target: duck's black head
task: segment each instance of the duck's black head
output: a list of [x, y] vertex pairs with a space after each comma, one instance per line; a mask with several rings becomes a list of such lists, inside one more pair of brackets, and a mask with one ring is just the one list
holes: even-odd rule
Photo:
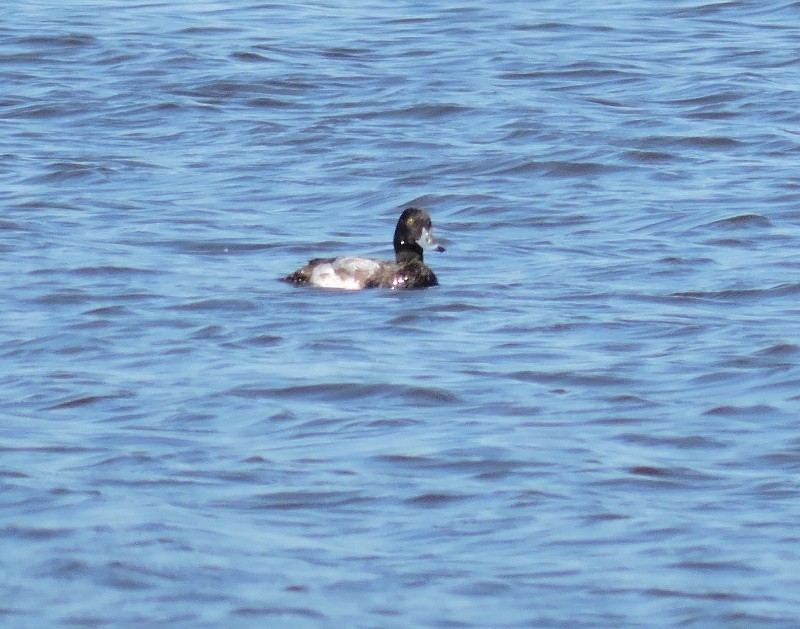
[[444, 247], [435, 241], [431, 233], [432, 224], [431, 219], [427, 212], [414, 208], [409, 208], [403, 211], [396, 226], [393, 243], [397, 262], [403, 262], [415, 260], [422, 261], [423, 257], [423, 247], [439, 251], [445, 251]]

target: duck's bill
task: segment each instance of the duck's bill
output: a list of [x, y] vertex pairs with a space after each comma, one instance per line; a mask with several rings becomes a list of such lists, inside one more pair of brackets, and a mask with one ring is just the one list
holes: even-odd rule
[[422, 228], [422, 237], [420, 238], [420, 242], [425, 250], [426, 249], [441, 252], [445, 251], [445, 247], [443, 246], [435, 240], [429, 228]]

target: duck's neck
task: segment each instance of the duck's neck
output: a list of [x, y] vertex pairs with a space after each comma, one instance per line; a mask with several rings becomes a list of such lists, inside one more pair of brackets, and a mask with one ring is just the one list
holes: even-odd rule
[[416, 243], [410, 243], [395, 239], [394, 245], [396, 260], [399, 263], [403, 264], [411, 262], [423, 262], [423, 249]]

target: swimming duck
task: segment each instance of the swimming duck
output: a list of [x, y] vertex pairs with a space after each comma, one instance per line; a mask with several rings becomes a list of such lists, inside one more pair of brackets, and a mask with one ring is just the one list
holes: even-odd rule
[[358, 257], [318, 258], [310, 260], [308, 264], [284, 278], [288, 282], [301, 285], [352, 290], [375, 287], [396, 289], [423, 288], [437, 285], [438, 281], [433, 271], [423, 263], [423, 246], [439, 251], [446, 250], [432, 238], [431, 219], [427, 212], [414, 208], [408, 208], [403, 211], [398, 220], [393, 239], [395, 261]]

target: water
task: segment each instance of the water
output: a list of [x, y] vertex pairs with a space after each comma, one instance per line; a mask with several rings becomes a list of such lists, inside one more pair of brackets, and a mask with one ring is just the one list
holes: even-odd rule
[[[0, 21], [0, 357], [0, 496], [0, 615], [7, 626], [76, 626], [507, 627], [796, 626], [800, 613], [800, 436], [800, 307], [800, 143], [797, 78], [800, 2], [616, 1], [594, 10], [579, 2], [401, 2], [280, 4], [228, 2], [144, 3], [14, 1]], [[442, 285], [425, 291], [344, 293], [295, 288], [276, 281], [311, 257], [344, 254], [391, 255], [391, 234], [400, 209], [411, 204], [427, 209], [448, 252], [426, 256]]]

